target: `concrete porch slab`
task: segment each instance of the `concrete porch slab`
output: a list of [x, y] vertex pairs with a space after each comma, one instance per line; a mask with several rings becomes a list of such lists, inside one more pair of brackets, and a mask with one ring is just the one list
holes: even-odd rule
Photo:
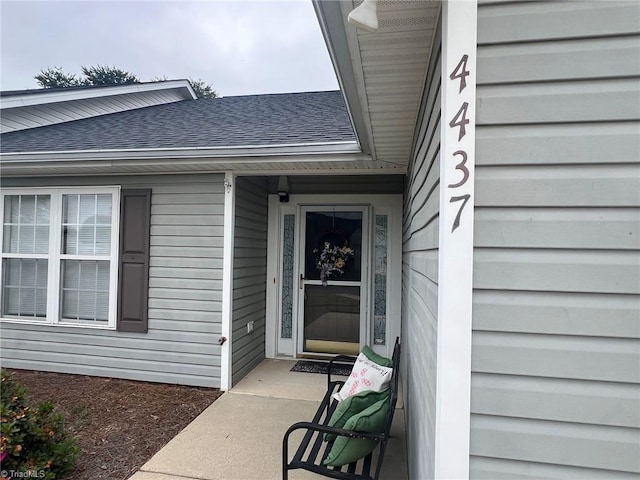
[[[167, 480], [171, 479], [212, 480], [265, 480], [281, 478], [282, 437], [291, 424], [312, 418], [326, 387], [326, 376], [316, 374], [289, 372], [293, 362], [282, 360], [266, 360], [229, 392], [225, 393], [147, 462], [130, 480]], [[397, 408], [385, 457], [381, 480], [402, 480], [407, 478], [405, 438], [404, 411]], [[290, 472], [289, 478], [296, 480], [317, 479], [321, 477], [309, 472], [299, 470]], [[299, 441], [303, 432], [296, 432], [291, 438], [291, 450]]]

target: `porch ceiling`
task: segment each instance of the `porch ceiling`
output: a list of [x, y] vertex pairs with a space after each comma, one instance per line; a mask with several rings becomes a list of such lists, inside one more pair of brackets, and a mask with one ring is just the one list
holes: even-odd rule
[[408, 165], [428, 60], [439, 13], [440, 2], [424, 0], [378, 0], [379, 29], [374, 33], [364, 32], [356, 29], [347, 22], [348, 13], [360, 4], [362, 0], [343, 0], [336, 2], [329, 0], [315, 0], [316, 11], [363, 151], [371, 154], [372, 159], [388, 166], [404, 167]]

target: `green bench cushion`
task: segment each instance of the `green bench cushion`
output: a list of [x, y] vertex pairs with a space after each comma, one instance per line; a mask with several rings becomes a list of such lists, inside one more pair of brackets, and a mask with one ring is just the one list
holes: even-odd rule
[[381, 366], [392, 368], [393, 366], [393, 361], [376, 353], [366, 344], [362, 349], [362, 353], [370, 360]]
[[[389, 398], [390, 390], [386, 389], [378, 392], [367, 390], [354, 395], [347, 398], [343, 401], [339, 403], [329, 421], [328, 426], [339, 428], [343, 428], [344, 426], [351, 417], [358, 414], [378, 401]], [[327, 433], [324, 436], [324, 440], [331, 441], [336, 439], [336, 435]]]
[[[341, 436], [338, 436], [333, 444], [330, 453], [322, 464], [330, 466], [342, 466], [353, 462], [365, 456], [374, 450], [377, 444], [375, 440], [359, 439]], [[358, 414], [350, 417], [345, 424], [343, 428], [347, 430], [354, 430], [375, 433], [382, 433], [385, 427], [388, 412], [390, 407], [388, 399], [383, 399], [378, 401]]]

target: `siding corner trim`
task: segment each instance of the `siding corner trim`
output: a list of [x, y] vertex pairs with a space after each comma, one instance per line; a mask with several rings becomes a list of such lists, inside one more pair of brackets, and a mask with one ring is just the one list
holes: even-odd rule
[[477, 21], [477, 0], [463, 1], [448, 0], [443, 3], [442, 18], [442, 118], [440, 162], [440, 207], [438, 299], [437, 357], [436, 378], [435, 467], [435, 478], [469, 478], [471, 358], [472, 315], [473, 231], [475, 140]]

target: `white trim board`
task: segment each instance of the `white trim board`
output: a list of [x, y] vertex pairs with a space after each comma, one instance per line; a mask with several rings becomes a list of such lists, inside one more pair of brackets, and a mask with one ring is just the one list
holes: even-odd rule
[[221, 338], [227, 338], [221, 347], [220, 389], [227, 392], [232, 386], [232, 327], [233, 305], [233, 279], [234, 257], [235, 203], [235, 182], [236, 178], [233, 172], [226, 172], [224, 182], [224, 214], [223, 267], [222, 312]]
[[184, 99], [195, 99], [198, 98], [188, 80], [172, 80], [174, 81], [150, 82], [140, 83], [125, 85], [78, 88], [47, 90], [49, 89], [36, 90], [28, 93], [11, 95], [0, 98], [0, 108], [3, 109], [62, 102], [119, 95], [142, 92], [156, 91], [161, 90], [182, 90]]
[[448, 0], [443, 3], [442, 16], [442, 74], [440, 198], [437, 358], [435, 443], [435, 479], [460, 479], [469, 477], [472, 306], [474, 181], [475, 141], [477, 18], [477, 0]]

